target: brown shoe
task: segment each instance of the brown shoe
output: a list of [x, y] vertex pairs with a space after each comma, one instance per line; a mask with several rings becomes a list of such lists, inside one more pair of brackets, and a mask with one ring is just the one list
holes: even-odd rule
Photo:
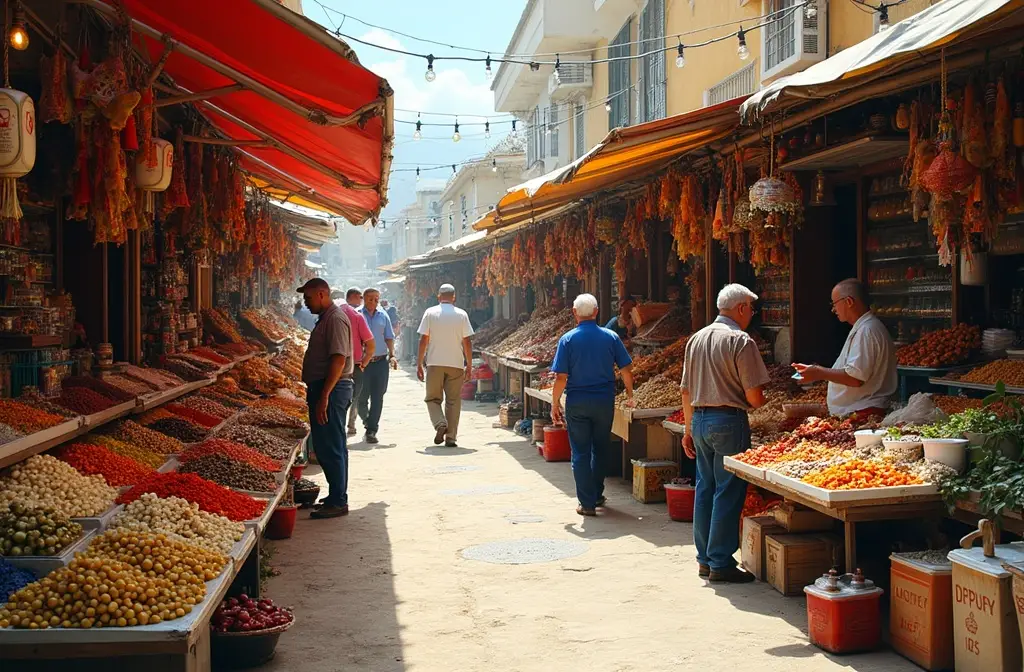
[[703, 579], [708, 579], [711, 573], [711, 569], [709, 565], [698, 563], [698, 576]]
[[349, 514], [349, 506], [340, 506], [327, 504], [315, 510], [311, 513], [310, 518], [315, 519], [324, 519], [345, 516]]
[[439, 445], [445, 441], [445, 437], [448, 428], [446, 424], [442, 424], [436, 428], [436, 433], [434, 439], [434, 444]]
[[586, 508], [581, 505], [576, 508], [577, 515], [586, 516], [596, 516], [597, 514], [596, 509], [592, 508]]
[[737, 567], [719, 570], [711, 570], [709, 576], [710, 583], [726, 583], [741, 584], [750, 583], [755, 581], [754, 575]]

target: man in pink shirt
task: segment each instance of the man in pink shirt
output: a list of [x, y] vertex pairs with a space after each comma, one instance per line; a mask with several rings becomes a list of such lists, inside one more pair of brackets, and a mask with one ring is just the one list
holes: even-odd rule
[[[340, 306], [352, 324], [353, 359], [356, 363], [353, 373], [354, 389], [354, 394], [358, 395], [362, 384], [363, 370], [373, 357], [375, 350], [375, 342], [371, 331], [364, 317], [357, 309], [362, 304], [362, 291], [358, 288], [354, 287], [347, 290], [345, 301]], [[351, 436], [358, 434], [355, 424], [357, 412], [357, 404], [352, 404], [349, 413], [347, 434]]]

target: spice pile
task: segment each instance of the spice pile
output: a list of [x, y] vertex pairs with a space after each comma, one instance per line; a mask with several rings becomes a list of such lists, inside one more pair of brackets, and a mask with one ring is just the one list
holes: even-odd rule
[[208, 431], [188, 420], [178, 417], [160, 418], [149, 425], [149, 428], [186, 443], [192, 443], [203, 440], [207, 435]]
[[289, 428], [308, 431], [308, 425], [279, 408], [271, 406], [258, 406], [247, 411], [239, 416], [238, 423], [245, 425], [252, 425], [267, 428]]
[[207, 429], [215, 427], [221, 423], [224, 419], [181, 404], [171, 403], [166, 405], [167, 410], [182, 418]]
[[121, 420], [111, 425], [103, 426], [102, 435], [111, 437], [127, 443], [133, 444], [153, 454], [160, 456], [181, 453], [184, 449], [183, 444], [178, 440], [139, 424], [131, 420]]
[[220, 309], [207, 308], [202, 310], [206, 330], [213, 334], [218, 341], [226, 341], [230, 343], [242, 343], [243, 339], [238, 327], [232, 318], [228, 315], [226, 310]]
[[149, 394], [157, 390], [155, 388], [143, 382], [134, 380], [124, 375], [116, 374], [103, 377], [104, 382], [126, 393], [137, 397]]
[[1003, 359], [994, 361], [972, 370], [960, 376], [959, 381], [993, 385], [1001, 381], [1008, 387], [1024, 387], [1024, 360], [1016, 360]]
[[75, 443], [61, 447], [55, 452], [55, 456], [71, 465], [80, 473], [87, 476], [97, 474], [103, 477], [108, 485], [118, 487], [133, 485], [154, 471], [153, 467], [113, 452], [102, 446], [83, 443]]
[[97, 392], [85, 387], [69, 387], [63, 389], [61, 395], [56, 399], [56, 403], [69, 410], [82, 415], [89, 415], [103, 411], [115, 406], [117, 402], [107, 398]]
[[899, 348], [896, 353], [898, 364], [905, 366], [935, 368], [955, 365], [968, 361], [982, 346], [981, 327], [960, 324], [955, 327], [939, 330], [925, 334], [915, 343]]
[[101, 475], [83, 476], [72, 466], [50, 455], [35, 455], [11, 468], [5, 477], [0, 478], [0, 504], [20, 503], [27, 506], [53, 510], [68, 517], [86, 517], [99, 515], [111, 508], [118, 490], [107, 485]]
[[677, 386], [681, 378], [686, 346], [689, 336], [683, 336], [670, 345], [663, 349], [644, 356], [638, 356], [634, 358], [632, 368], [635, 385], [639, 386], [653, 377], [663, 373], [676, 378]]
[[225, 455], [235, 460], [243, 462], [265, 471], [276, 472], [282, 470], [282, 463], [269, 457], [258, 451], [245, 445], [224, 439], [212, 438], [192, 446], [177, 458], [180, 463], [184, 464], [192, 460], [211, 454], [220, 454]]
[[483, 350], [490, 350], [491, 346], [500, 342], [512, 334], [515, 329], [515, 325], [512, 322], [496, 317], [482, 325], [475, 333], [473, 337], [473, 343], [474, 349]]
[[62, 380], [62, 387], [65, 391], [71, 388], [86, 388], [103, 396], [111, 400], [116, 403], [123, 403], [135, 400], [136, 395], [120, 389], [97, 378], [89, 376], [69, 376]]
[[253, 309], [249, 309], [241, 312], [242, 318], [269, 340], [274, 341], [278, 341], [286, 337], [286, 334], [277, 326], [276, 321], [269, 312]]
[[573, 327], [572, 311], [547, 307], [535, 310], [530, 319], [494, 347], [495, 354], [525, 362], [547, 363], [552, 360], [560, 338]]
[[195, 457], [180, 465], [178, 469], [179, 473], [193, 473], [205, 479], [234, 489], [270, 493], [277, 489], [277, 484], [274, 473], [254, 466], [244, 461], [236, 460], [226, 455], [217, 453], [211, 453], [206, 455]]
[[132, 365], [122, 365], [121, 372], [125, 377], [137, 380], [159, 391], [172, 389], [181, 386], [184, 382], [169, 372], [160, 369], [144, 368]]
[[305, 401], [297, 399], [290, 399], [277, 395], [258, 401], [253, 406], [257, 408], [267, 406], [271, 406], [280, 409], [291, 416], [305, 423], [309, 422], [308, 411], [308, 406]]
[[235, 410], [228, 407], [212, 399], [195, 395], [193, 395], [179, 401], [179, 405], [186, 408], [195, 410], [222, 420], [227, 418], [234, 414]]
[[265, 503], [202, 478], [194, 474], [172, 473], [155, 473], [118, 497], [118, 503], [130, 503], [141, 497], [144, 493], [151, 492], [162, 498], [176, 496], [198, 505], [201, 510], [221, 515], [233, 521], [251, 520], [261, 515], [265, 507]]
[[295, 442], [280, 438], [264, 430], [253, 426], [236, 424], [228, 427], [219, 433], [216, 437], [243, 444], [262, 453], [270, 458], [281, 461], [288, 459], [295, 448]]
[[225, 356], [208, 347], [200, 346], [191, 349], [189, 352], [196, 356], [201, 357], [221, 366], [231, 363], [233, 359]]
[[90, 434], [83, 437], [83, 442], [88, 444], [101, 446], [116, 454], [133, 460], [149, 467], [156, 469], [163, 465], [167, 460], [165, 455], [153, 452], [131, 441], [125, 441], [106, 435]]
[[25, 436], [66, 422], [64, 417], [36, 409], [29, 405], [20, 403], [9, 399], [0, 399], [0, 422]]

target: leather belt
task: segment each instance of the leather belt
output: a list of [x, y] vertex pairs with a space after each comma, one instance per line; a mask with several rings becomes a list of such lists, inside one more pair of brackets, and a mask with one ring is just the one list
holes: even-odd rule
[[370, 363], [373, 363], [387, 359], [386, 355], [382, 356], [379, 356], [371, 358]]

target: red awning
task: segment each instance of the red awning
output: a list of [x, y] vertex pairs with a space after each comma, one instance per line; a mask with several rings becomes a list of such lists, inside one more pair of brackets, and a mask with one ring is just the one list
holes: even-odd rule
[[[166, 48], [158, 36], [165, 35], [179, 43], [167, 59], [164, 70], [179, 88], [195, 93], [241, 84], [242, 89], [219, 94], [196, 105], [225, 137], [247, 141], [270, 140], [270, 147], [243, 147], [243, 166], [250, 172], [288, 190], [299, 189], [295, 200], [316, 204], [357, 224], [377, 215], [385, 203], [392, 139], [392, 92], [386, 81], [361, 66], [349, 47], [315, 23], [269, 0], [123, 0], [123, 6], [135, 23], [136, 40], [156, 63]], [[109, 6], [92, 0], [88, 3], [105, 13]]]

